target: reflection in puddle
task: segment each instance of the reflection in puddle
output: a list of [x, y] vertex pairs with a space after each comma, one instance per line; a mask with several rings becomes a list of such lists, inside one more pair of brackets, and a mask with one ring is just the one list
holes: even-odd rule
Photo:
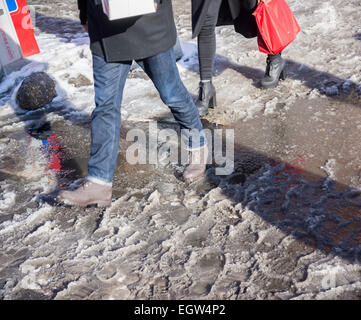
[[50, 130], [50, 126], [46, 125], [39, 129], [30, 131], [27, 136], [28, 144], [28, 148], [26, 158], [27, 166], [32, 168], [32, 172], [29, 172], [28, 178], [33, 178], [37, 177], [42, 178], [46, 178], [50, 186], [62, 188], [65, 187], [73, 180], [82, 176], [87, 164], [87, 160], [72, 157], [69, 151], [63, 146], [59, 137]]
[[47, 139], [42, 140], [43, 146], [43, 148], [45, 152], [48, 163], [48, 167], [55, 173], [59, 173], [62, 169], [61, 160], [63, 158], [60, 147], [60, 143], [56, 135], [52, 135], [54, 136], [51, 136]]
[[338, 187], [342, 186], [361, 188], [361, 147], [360, 143], [361, 125], [361, 119], [360, 108], [326, 99], [316, 99], [312, 100], [300, 100], [292, 108], [279, 110], [270, 116], [264, 116], [244, 122], [236, 123], [226, 127], [235, 129], [236, 155], [245, 152], [262, 155], [272, 161], [279, 161], [287, 164], [284, 170], [296, 172], [309, 180], [312, 176], [316, 179], [329, 177], [337, 182]]
[[[300, 239], [326, 252], [332, 252], [350, 261], [361, 261], [361, 151], [360, 140], [361, 116], [359, 108], [326, 99], [314, 99], [314, 101], [300, 100], [292, 108], [276, 110], [272, 116], [263, 116], [244, 122], [233, 123], [225, 128], [235, 130], [235, 153], [236, 173], [228, 179], [229, 183], [235, 182], [234, 195], [225, 189], [235, 200], [287, 234], [292, 234], [295, 238]], [[205, 127], [213, 129], [214, 125], [205, 121]], [[258, 163], [259, 171], [248, 170]]]

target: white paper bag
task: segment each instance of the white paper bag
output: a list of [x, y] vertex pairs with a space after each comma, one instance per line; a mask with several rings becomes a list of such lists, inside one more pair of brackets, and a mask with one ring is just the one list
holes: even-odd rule
[[113, 20], [126, 18], [141, 15], [149, 14], [155, 12], [154, 0], [102, 0], [103, 7], [104, 13], [108, 16], [109, 20]]

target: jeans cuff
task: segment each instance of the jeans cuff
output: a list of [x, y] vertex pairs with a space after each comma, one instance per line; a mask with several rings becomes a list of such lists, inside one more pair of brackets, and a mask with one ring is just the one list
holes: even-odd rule
[[[201, 149], [205, 146], [207, 145], [207, 139], [204, 133], [202, 132], [198, 137], [198, 135], [191, 137], [193, 136], [189, 136], [183, 135], [182, 138], [185, 145], [185, 149], [188, 151], [195, 151]], [[194, 138], [196, 139], [191, 139]]]
[[106, 181], [102, 179], [97, 178], [92, 176], [87, 176], [85, 179], [91, 182], [99, 184], [105, 186], [112, 187], [112, 182]]
[[206, 145], [207, 147], [207, 144], [204, 144], [204, 145], [196, 147], [192, 147], [186, 146], [185, 150], [186, 148], [186, 150], [191, 152], [203, 149]]

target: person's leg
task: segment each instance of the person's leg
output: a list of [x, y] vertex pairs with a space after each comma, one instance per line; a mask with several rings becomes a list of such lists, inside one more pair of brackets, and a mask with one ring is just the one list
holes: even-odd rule
[[188, 148], [191, 153], [191, 159], [193, 154], [200, 153], [205, 155], [198, 164], [193, 161], [192, 172], [190, 172], [190, 166], [187, 167], [184, 176], [187, 181], [192, 181], [204, 175], [208, 154], [207, 143], [202, 124], [196, 107], [192, 98], [181, 80], [175, 60], [174, 53], [172, 49], [165, 52], [149, 58], [145, 59], [139, 63], [150, 78], [159, 92], [162, 100], [171, 110], [174, 117], [181, 127], [183, 133], [182, 137]]
[[121, 117], [121, 105], [124, 86], [131, 66], [131, 62], [119, 63], [107, 63], [102, 57], [94, 56], [93, 59], [95, 102], [96, 108], [93, 110], [91, 118], [91, 139], [92, 137], [87, 179], [94, 182], [111, 185], [116, 167], [120, 135]]
[[86, 178], [86, 182], [74, 191], [64, 190], [59, 193], [58, 200], [66, 204], [84, 206], [95, 204], [102, 206], [106, 206], [111, 203], [112, 185], [113, 177], [116, 167], [120, 135], [121, 111], [121, 104], [123, 91], [127, 76], [130, 70], [131, 62], [119, 63], [108, 63], [101, 57], [93, 55], [93, 62], [94, 81], [95, 97], [95, 108], [91, 117], [91, 145], [90, 156], [88, 164], [88, 174]]
[[[195, 129], [201, 132], [203, 129], [198, 113], [192, 98], [181, 80], [174, 56], [173, 49], [145, 59], [138, 63], [144, 70], [153, 82], [159, 93], [162, 100], [170, 109], [175, 119], [179, 124], [181, 128], [190, 130]], [[202, 147], [205, 143], [205, 141], [203, 141], [201, 146], [196, 146], [196, 148]]]
[[209, 5], [208, 11], [203, 25], [198, 36], [198, 51], [199, 59], [200, 75], [201, 81], [211, 81], [213, 76], [215, 54], [216, 52], [216, 37], [215, 30], [218, 18], [220, 8], [222, 0], [212, 0]]
[[207, 14], [203, 25], [198, 36], [198, 52], [200, 75], [201, 79], [199, 89], [198, 98], [196, 102], [197, 107], [201, 116], [208, 114], [208, 107], [214, 108], [216, 105], [216, 94], [215, 89], [212, 83], [212, 79], [214, 70], [214, 63], [216, 51], [216, 37], [215, 30], [222, 0], [214, 0], [210, 2]]

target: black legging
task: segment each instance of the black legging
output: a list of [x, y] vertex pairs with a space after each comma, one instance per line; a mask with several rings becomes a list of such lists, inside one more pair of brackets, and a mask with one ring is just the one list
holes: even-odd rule
[[[203, 81], [207, 80], [211, 80], [213, 76], [215, 54], [216, 52], [216, 37], [215, 30], [218, 19], [219, 11], [223, 0], [211, 0], [206, 17], [204, 23], [198, 36], [198, 49], [200, 72], [200, 76]], [[257, 0], [244, 0], [243, 5], [246, 10], [254, 10], [257, 6]], [[278, 55], [269, 55], [270, 61]]]
[[200, 74], [201, 80], [211, 80], [213, 75], [214, 63], [215, 56], [216, 50], [216, 39], [215, 28], [217, 23], [220, 7], [223, 0], [212, 0], [209, 7], [204, 23], [198, 36], [198, 52], [199, 58]]

